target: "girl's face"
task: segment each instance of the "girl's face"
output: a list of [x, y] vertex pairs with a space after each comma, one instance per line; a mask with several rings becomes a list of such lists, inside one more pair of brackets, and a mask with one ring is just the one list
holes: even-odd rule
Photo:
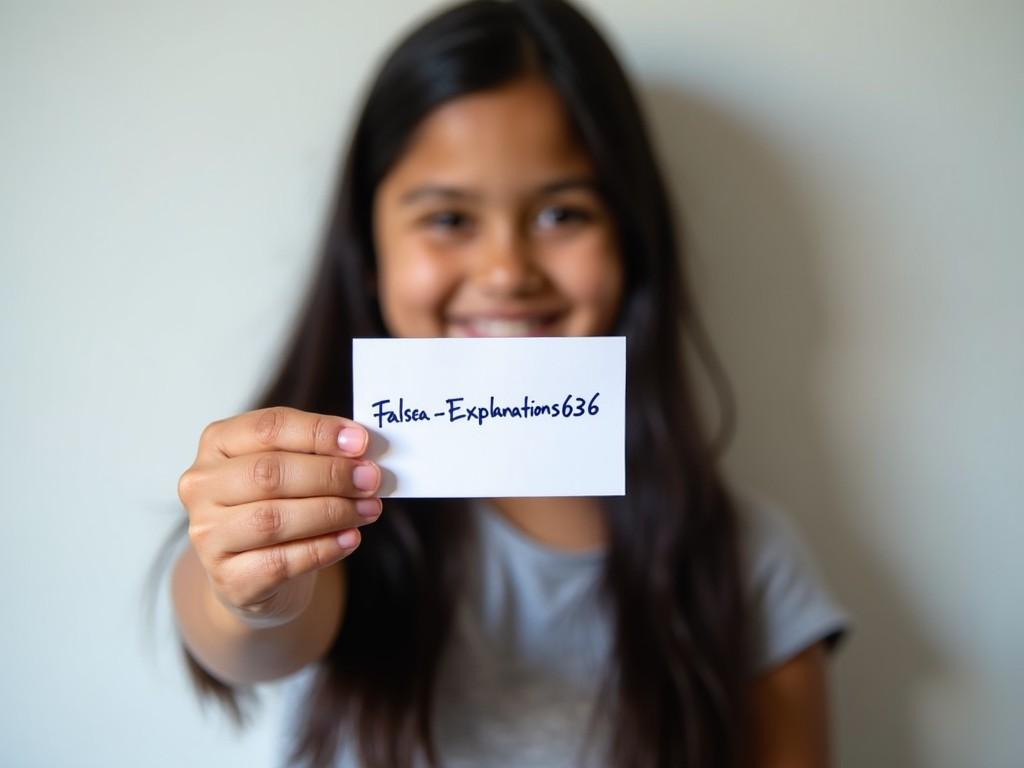
[[419, 124], [404, 154], [377, 188], [374, 200], [374, 235], [378, 261], [378, 290], [384, 320], [392, 335], [407, 337], [468, 336], [601, 335], [611, 330], [622, 294], [622, 266], [611, 216], [596, 191], [596, 179], [590, 160], [576, 142], [556, 92], [540, 78], [529, 78], [492, 90], [464, 96], [441, 105]]

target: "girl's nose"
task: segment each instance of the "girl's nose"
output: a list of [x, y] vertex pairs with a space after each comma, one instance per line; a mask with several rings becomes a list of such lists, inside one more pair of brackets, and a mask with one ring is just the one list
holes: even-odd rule
[[512, 296], [529, 295], [539, 291], [545, 286], [546, 278], [534, 259], [530, 245], [523, 236], [511, 235], [506, 237], [496, 238], [490, 242], [480, 255], [475, 275], [476, 282], [487, 292], [498, 295]]

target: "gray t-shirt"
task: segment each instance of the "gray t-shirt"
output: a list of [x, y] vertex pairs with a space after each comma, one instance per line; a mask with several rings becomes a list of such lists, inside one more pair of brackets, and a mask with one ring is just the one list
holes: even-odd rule
[[[603, 726], [584, 737], [611, 646], [610, 624], [597, 592], [605, 555], [603, 551], [572, 553], [551, 548], [535, 541], [482, 501], [472, 509], [476, 545], [466, 592], [458, 608], [453, 635], [442, 661], [436, 703], [436, 736], [443, 767], [460, 768], [515, 765], [524, 768], [573, 768], [579, 765], [598, 766], [608, 728]], [[752, 503], [738, 498], [743, 529], [742, 552], [753, 622], [754, 670], [764, 672], [817, 641], [826, 638], [832, 647], [848, 628], [848, 616], [830, 595], [795, 527], [778, 510], [763, 502]], [[279, 683], [285, 698], [286, 712], [295, 713], [315, 668], [314, 664]], [[354, 745], [343, 746], [335, 763], [338, 768], [357, 768]], [[281, 735], [281, 765], [295, 724], [288, 718]], [[587, 754], [577, 751], [586, 742]]]

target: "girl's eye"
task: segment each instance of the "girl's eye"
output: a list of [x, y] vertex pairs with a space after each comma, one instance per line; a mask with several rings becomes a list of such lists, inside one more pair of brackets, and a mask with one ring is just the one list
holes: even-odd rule
[[537, 223], [540, 229], [555, 228], [569, 224], [587, 221], [591, 219], [589, 212], [583, 209], [565, 206], [549, 206], [541, 211], [537, 218]]
[[457, 231], [461, 229], [465, 229], [469, 223], [469, 218], [460, 212], [454, 211], [441, 211], [430, 215], [426, 217], [425, 222], [429, 228], [445, 231]]

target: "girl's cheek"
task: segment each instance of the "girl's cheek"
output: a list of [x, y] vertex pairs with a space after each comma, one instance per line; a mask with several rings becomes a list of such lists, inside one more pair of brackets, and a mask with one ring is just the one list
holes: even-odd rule
[[575, 243], [567, 252], [555, 255], [551, 262], [557, 270], [559, 283], [564, 293], [576, 302], [593, 310], [606, 310], [613, 314], [621, 298], [622, 270], [621, 258], [610, 238], [600, 233], [596, 233]]
[[620, 258], [615, 248], [602, 241], [592, 242], [590, 248], [579, 250], [560, 260], [556, 279], [561, 293], [570, 300], [571, 310], [566, 330], [569, 335], [601, 335], [609, 332], [616, 318], [622, 298], [623, 274]]
[[458, 286], [459, 274], [456, 262], [423, 243], [408, 241], [399, 245], [397, 252], [393, 250], [388, 261], [388, 269], [382, 277], [382, 303], [391, 331], [397, 335], [407, 336], [422, 335], [440, 335], [447, 299]]

